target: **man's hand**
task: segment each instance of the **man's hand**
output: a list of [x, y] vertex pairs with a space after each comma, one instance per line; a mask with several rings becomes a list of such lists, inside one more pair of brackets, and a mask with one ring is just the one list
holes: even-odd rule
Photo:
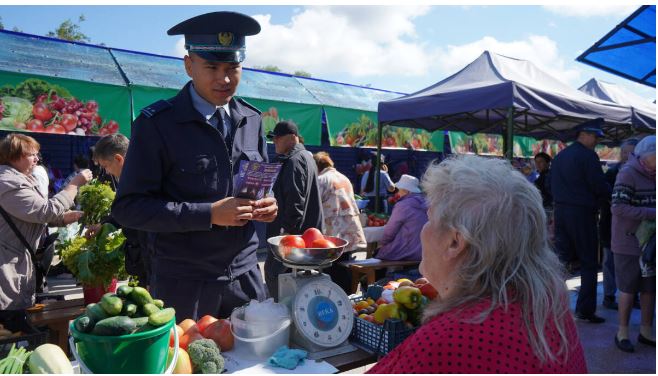
[[76, 222], [82, 217], [84, 213], [81, 211], [68, 211], [63, 214], [63, 223], [66, 225]]
[[231, 197], [226, 198], [212, 203], [211, 208], [211, 223], [215, 225], [226, 226], [244, 226], [253, 216], [253, 207], [254, 201], [246, 199]]
[[259, 200], [254, 203], [255, 210], [253, 211], [253, 215], [252, 220], [256, 221], [265, 222], [272, 222], [276, 218], [278, 211], [277, 200], [273, 197], [266, 197], [260, 200]]

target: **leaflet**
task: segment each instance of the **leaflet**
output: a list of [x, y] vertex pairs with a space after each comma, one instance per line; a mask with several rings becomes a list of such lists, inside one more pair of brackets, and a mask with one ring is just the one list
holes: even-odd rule
[[236, 197], [258, 200], [266, 197], [272, 188], [281, 168], [281, 163], [270, 163], [241, 160], [238, 172], [235, 176], [233, 196]]

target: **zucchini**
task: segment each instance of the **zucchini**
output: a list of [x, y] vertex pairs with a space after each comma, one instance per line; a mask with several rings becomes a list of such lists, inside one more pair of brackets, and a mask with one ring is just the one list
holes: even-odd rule
[[33, 351], [28, 360], [28, 364], [31, 374], [73, 374], [74, 372], [72, 365], [65, 353], [59, 346], [47, 343], [39, 346]]
[[97, 322], [92, 332], [92, 334], [104, 336], [116, 336], [128, 334], [132, 333], [136, 329], [136, 325], [135, 321], [130, 318], [126, 316], [114, 316]]

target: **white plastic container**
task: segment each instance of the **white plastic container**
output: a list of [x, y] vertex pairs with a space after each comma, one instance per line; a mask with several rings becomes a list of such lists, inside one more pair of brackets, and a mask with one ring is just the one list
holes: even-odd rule
[[249, 359], [260, 360], [265, 360], [271, 356], [276, 350], [282, 346], [287, 346], [289, 343], [291, 320], [289, 316], [274, 319], [251, 321], [245, 321], [244, 317], [245, 307], [241, 307], [233, 310], [231, 317], [231, 329], [235, 340], [234, 345], [235, 351], [240, 353], [242, 357]]

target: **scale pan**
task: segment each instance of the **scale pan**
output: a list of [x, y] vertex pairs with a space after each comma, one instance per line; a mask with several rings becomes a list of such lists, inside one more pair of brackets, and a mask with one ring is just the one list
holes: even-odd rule
[[300, 248], [281, 246], [279, 244], [284, 235], [271, 237], [267, 240], [269, 248], [272, 253], [277, 260], [291, 265], [306, 266], [326, 266], [339, 258], [343, 253], [345, 248], [350, 242], [337, 237], [325, 236], [325, 239], [332, 241], [337, 246], [333, 248]]

